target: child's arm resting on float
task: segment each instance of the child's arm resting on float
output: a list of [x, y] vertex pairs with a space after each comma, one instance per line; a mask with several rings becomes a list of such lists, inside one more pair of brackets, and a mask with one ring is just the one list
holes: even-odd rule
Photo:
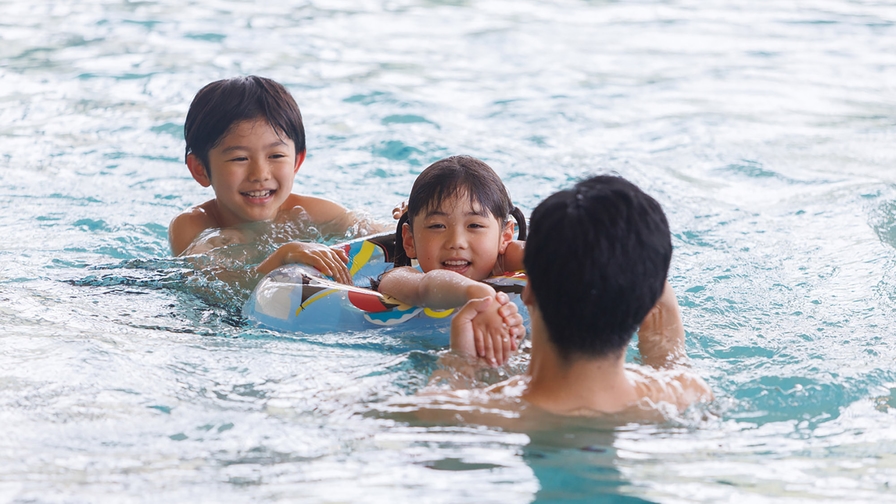
[[471, 279], [452, 271], [446, 270], [434, 270], [423, 273], [411, 267], [400, 267], [386, 272], [382, 277], [378, 287], [379, 292], [412, 306], [421, 306], [436, 309], [449, 309], [462, 306], [469, 300], [495, 296], [495, 290], [491, 286]]
[[318, 270], [323, 274], [331, 277], [336, 281], [343, 284], [352, 285], [352, 279], [347, 266], [349, 258], [342, 248], [332, 248], [318, 243], [298, 242], [291, 242], [280, 247], [255, 268], [256, 273], [261, 276], [271, 272], [278, 267], [287, 264], [298, 263], [310, 265]]

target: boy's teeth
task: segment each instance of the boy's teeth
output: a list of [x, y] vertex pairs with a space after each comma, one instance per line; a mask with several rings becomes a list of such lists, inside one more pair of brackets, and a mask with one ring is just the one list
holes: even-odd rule
[[246, 195], [250, 197], [264, 197], [268, 196], [271, 192], [272, 191], [266, 190], [264, 191], [250, 191], [243, 193]]
[[463, 266], [469, 264], [469, 262], [467, 261], [446, 261], [443, 263], [447, 266]]

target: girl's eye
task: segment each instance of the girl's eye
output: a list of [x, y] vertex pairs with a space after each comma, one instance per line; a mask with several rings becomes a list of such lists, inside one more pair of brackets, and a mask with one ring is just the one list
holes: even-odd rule
[[485, 228], [487, 227], [483, 224], [479, 223], [472, 223], [468, 225], [470, 228], [479, 229]]
[[434, 223], [427, 225], [428, 230], [429, 229], [441, 229], [445, 228], [445, 225], [440, 223]]

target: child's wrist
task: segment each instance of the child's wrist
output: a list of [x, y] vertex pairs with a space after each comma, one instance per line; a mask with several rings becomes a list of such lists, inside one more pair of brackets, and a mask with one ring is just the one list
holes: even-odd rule
[[466, 292], [467, 300], [478, 299], [488, 297], [494, 298], [497, 292], [489, 285], [480, 282], [476, 282], [466, 287]]

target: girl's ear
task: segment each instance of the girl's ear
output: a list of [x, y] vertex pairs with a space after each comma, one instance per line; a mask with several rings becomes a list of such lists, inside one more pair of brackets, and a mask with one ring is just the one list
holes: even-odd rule
[[211, 183], [209, 174], [205, 167], [198, 157], [193, 154], [188, 154], [186, 158], [186, 163], [193, 178], [204, 187], [209, 187]]
[[500, 254], [504, 254], [508, 245], [513, 241], [514, 235], [514, 229], [515, 229], [513, 221], [508, 221], [505, 225], [500, 237], [499, 252]]
[[405, 223], [402, 227], [402, 241], [403, 247], [408, 258], [412, 259], [416, 259], [416, 251], [412, 233], [409, 224]]
[[304, 161], [306, 156], [306, 155], [307, 150], [297, 154], [296, 157], [296, 163], [294, 169], [294, 174], [295, 174], [299, 171], [300, 167]]

